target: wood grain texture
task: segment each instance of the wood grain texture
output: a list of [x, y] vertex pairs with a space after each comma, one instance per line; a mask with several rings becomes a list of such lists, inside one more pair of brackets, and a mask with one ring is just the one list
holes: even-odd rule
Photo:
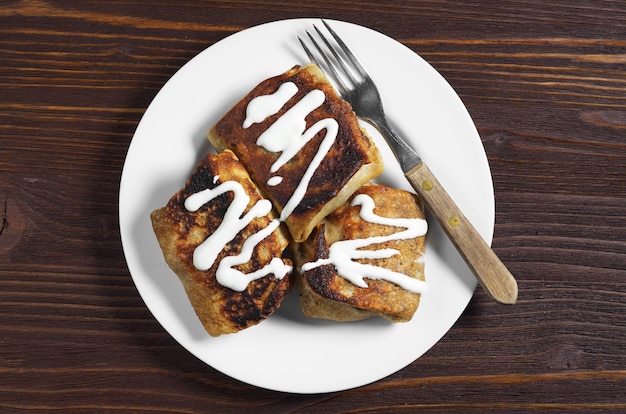
[[[626, 408], [626, 253], [626, 3], [617, 0], [552, 2], [536, 0], [501, 2], [479, 1], [238, 1], [8, 0], [0, 3], [0, 388], [0, 412], [12, 412], [299, 413], [442, 412], [623, 412]], [[519, 303], [505, 307], [492, 302], [480, 288], [453, 329], [422, 358], [395, 374], [376, 383], [346, 392], [317, 395], [293, 395], [267, 391], [240, 383], [202, 364], [176, 343], [151, 316], [131, 281], [121, 247], [117, 217], [119, 180], [125, 154], [141, 116], [161, 86], [190, 58], [222, 38], [244, 28], [273, 20], [314, 16], [347, 20], [376, 29], [406, 44], [440, 71], [462, 98], [480, 133], [492, 169], [496, 202], [496, 223], [493, 247], [519, 281]]]

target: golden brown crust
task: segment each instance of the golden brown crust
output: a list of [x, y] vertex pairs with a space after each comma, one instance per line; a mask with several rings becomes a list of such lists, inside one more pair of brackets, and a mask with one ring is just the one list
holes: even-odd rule
[[[221, 251], [212, 267], [206, 271], [200, 271], [193, 265], [193, 254], [196, 247], [218, 228], [233, 198], [232, 192], [227, 192], [207, 203], [194, 213], [184, 207], [184, 200], [192, 194], [230, 180], [240, 182], [250, 199], [246, 212], [262, 197], [245, 170], [232, 152], [226, 151], [218, 155], [209, 154], [199, 164], [183, 188], [172, 197], [165, 207], [151, 213], [152, 224], [166, 261], [180, 279], [195, 311], [208, 333], [213, 336], [236, 332], [258, 323], [275, 311], [290, 290], [292, 278], [288, 275], [279, 280], [272, 275], [251, 282], [243, 292], [236, 292], [219, 284], [216, 279], [216, 270], [222, 258], [238, 254], [246, 238], [267, 226], [275, 216], [273, 212], [266, 216], [255, 219], [245, 228]], [[251, 261], [236, 267], [246, 274], [267, 265], [273, 257], [281, 257], [289, 241], [280, 227], [255, 247]], [[213, 182], [216, 175], [220, 179]]]
[[[296, 278], [302, 309], [306, 316], [341, 321], [359, 320], [375, 316], [379, 316], [395, 322], [403, 322], [411, 319], [419, 304], [420, 295], [406, 290], [390, 282], [383, 280], [365, 279], [368, 288], [358, 287], [339, 275], [332, 264], [312, 268]], [[365, 238], [375, 235], [388, 235], [396, 232], [399, 228], [366, 222], [359, 217], [360, 207], [346, 203], [327, 217], [306, 242], [297, 246], [295, 255], [298, 267], [321, 258], [327, 258], [329, 254], [329, 246], [336, 241]], [[366, 194], [374, 199], [376, 207], [373, 211], [380, 216], [394, 218], [424, 218], [421, 202], [413, 193], [378, 185], [366, 185], [354, 194]], [[372, 246], [376, 249], [390, 248], [399, 250], [400, 254], [384, 259], [358, 259], [363, 263], [368, 263], [424, 280], [424, 270], [421, 258], [424, 251], [424, 236], [412, 239], [390, 241]]]
[[[207, 134], [209, 140], [217, 150], [231, 149], [246, 167], [252, 178], [263, 190], [273, 202], [280, 213], [294, 192], [325, 136], [325, 130], [321, 131], [303, 147], [298, 154], [277, 171], [284, 179], [277, 187], [265, 184], [272, 175], [270, 168], [280, 154], [268, 151], [256, 143], [258, 137], [271, 125], [307, 93], [315, 89], [322, 90], [326, 97], [325, 102], [306, 117], [306, 128], [324, 118], [333, 118], [338, 121], [339, 131], [335, 142], [313, 176], [303, 199], [286, 221], [289, 230], [296, 242], [304, 241], [316, 225], [328, 214], [342, 204], [355, 191], [364, 184], [381, 173], [383, 169], [382, 159], [373, 141], [360, 127], [350, 105], [338, 97], [323, 73], [314, 64], [303, 67], [297, 66], [281, 75], [263, 81], [229, 111]], [[248, 103], [256, 97], [274, 93], [286, 81], [294, 82], [299, 90], [277, 114], [269, 116], [265, 121], [253, 124], [247, 128], [243, 128]]]

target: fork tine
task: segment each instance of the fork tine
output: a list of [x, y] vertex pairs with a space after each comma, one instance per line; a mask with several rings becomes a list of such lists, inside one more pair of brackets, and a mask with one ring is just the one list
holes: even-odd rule
[[324, 19], [322, 19], [322, 22], [326, 28], [333, 37], [342, 50], [348, 58], [355, 68], [357, 73], [364, 78], [370, 79], [370, 77], [368, 73], [362, 65], [358, 59], [352, 52], [344, 42]]
[[[339, 91], [340, 95], [345, 95], [349, 87], [346, 84], [336, 69], [335, 65], [333, 63], [312, 35], [307, 31], [306, 32], [309, 38], [313, 45], [320, 55], [324, 61], [325, 65], [324, 66], [330, 70], [332, 74], [335, 79], [335, 84]], [[300, 38], [298, 38], [307, 55], [311, 61], [321, 68], [323, 67], [320, 62], [306, 45], [304, 41]]]
[[306, 44], [299, 35], [298, 39], [301, 45], [308, 57], [311, 62], [315, 64], [319, 67], [320, 63], [313, 53], [310, 50]]
[[[315, 55], [309, 48], [299, 35], [298, 39], [301, 45], [304, 50], [310, 61], [319, 67], [322, 68], [321, 62], [318, 59]], [[340, 95], [343, 91], [343, 85], [340, 84], [336, 86], [340, 89]], [[311, 37], [307, 30], [306, 34], [310, 37]], [[322, 54], [323, 58], [325, 58], [326, 57]], [[315, 43], [314, 40], [313, 43]]]
[[[349, 80], [353, 85], [357, 85], [358, 81], [355, 77], [353, 73], [346, 65], [346, 60], [340, 56], [336, 49], [336, 47], [332, 45], [326, 36], [319, 30], [317, 26], [313, 25], [313, 26], [317, 33], [333, 56], [338, 65], [342, 71]], [[328, 58], [327, 62], [334, 71], [334, 67]]]

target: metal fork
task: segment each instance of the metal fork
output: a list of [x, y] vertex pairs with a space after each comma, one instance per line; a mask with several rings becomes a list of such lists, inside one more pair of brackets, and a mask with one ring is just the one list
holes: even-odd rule
[[369, 75], [355, 56], [327, 22], [321, 21], [334, 40], [329, 39], [317, 26], [313, 26], [321, 42], [317, 41], [315, 36], [307, 31], [307, 35], [321, 61], [300, 37], [297, 37], [310, 60], [334, 79], [338, 92], [343, 99], [350, 103], [356, 115], [376, 127], [384, 137], [394, 153], [407, 179], [440, 224], [489, 296], [498, 302], [506, 304], [513, 304], [517, 301], [518, 289], [515, 279], [494, 252], [464, 215], [419, 156], [390, 126], [385, 116], [379, 91]]

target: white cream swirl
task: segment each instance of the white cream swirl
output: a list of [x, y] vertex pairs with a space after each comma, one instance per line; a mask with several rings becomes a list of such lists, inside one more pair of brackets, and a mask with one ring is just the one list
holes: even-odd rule
[[[275, 173], [298, 153], [316, 134], [325, 129], [326, 133], [315, 155], [308, 166], [301, 180], [288, 201], [282, 209], [280, 218], [283, 222], [295, 209], [305, 196], [308, 186], [314, 174], [336, 139], [338, 131], [338, 124], [336, 120], [331, 118], [323, 118], [306, 130], [306, 116], [324, 103], [326, 97], [322, 91], [317, 89], [309, 92], [299, 101], [289, 109], [262, 133], [257, 139], [256, 143], [268, 151], [280, 154], [270, 168], [270, 173]], [[292, 85], [297, 88], [295, 84], [288, 82], [280, 87], [274, 95], [265, 95], [257, 97], [250, 101], [246, 109], [247, 117], [243, 124], [244, 129], [248, 127], [254, 122], [260, 122], [279, 111], [284, 104], [279, 106], [276, 94], [281, 94], [281, 89], [286, 85]], [[278, 185], [283, 179], [279, 176], [272, 176], [268, 181], [268, 185], [273, 186]], [[273, 105], [266, 107], [261, 103], [267, 102], [268, 97], [272, 98]]]
[[[232, 192], [234, 196], [218, 228], [202, 243], [194, 249], [193, 260], [194, 266], [200, 270], [207, 270], [213, 266], [219, 254], [230, 241], [256, 218], [265, 216], [271, 211], [272, 205], [269, 200], [261, 199], [244, 215], [245, 210], [251, 200], [240, 183], [233, 181], [225, 181], [214, 188], [202, 190], [189, 196], [185, 201], [185, 208], [192, 212], [196, 211], [205, 204], [222, 194]], [[247, 238], [239, 255], [224, 257], [218, 266], [216, 275], [218, 282], [222, 285], [236, 291], [244, 291], [250, 282], [273, 273], [276, 278], [281, 279], [291, 271], [291, 267], [278, 258], [274, 258], [268, 265], [249, 274], [245, 274], [233, 267], [248, 262], [251, 258], [254, 247], [273, 232], [281, 223], [277, 220], [272, 220], [268, 226]]]
[[367, 222], [383, 225], [404, 228], [404, 230], [393, 233], [387, 236], [374, 236], [361, 239], [335, 241], [329, 248], [329, 257], [312, 262], [305, 263], [301, 270], [306, 271], [319, 266], [331, 264], [335, 267], [339, 275], [359, 287], [368, 288], [365, 278], [384, 280], [391, 282], [406, 290], [417, 293], [424, 293], [428, 287], [424, 281], [410, 277], [404, 274], [380, 267], [355, 261], [357, 259], [384, 259], [399, 254], [399, 250], [393, 249], [365, 250], [365, 247], [394, 240], [410, 239], [425, 235], [427, 230], [427, 224], [425, 220], [417, 218], [389, 218], [380, 216], [374, 213], [375, 204], [372, 198], [365, 194], [360, 194], [353, 198], [352, 205], [361, 205], [360, 217]]

